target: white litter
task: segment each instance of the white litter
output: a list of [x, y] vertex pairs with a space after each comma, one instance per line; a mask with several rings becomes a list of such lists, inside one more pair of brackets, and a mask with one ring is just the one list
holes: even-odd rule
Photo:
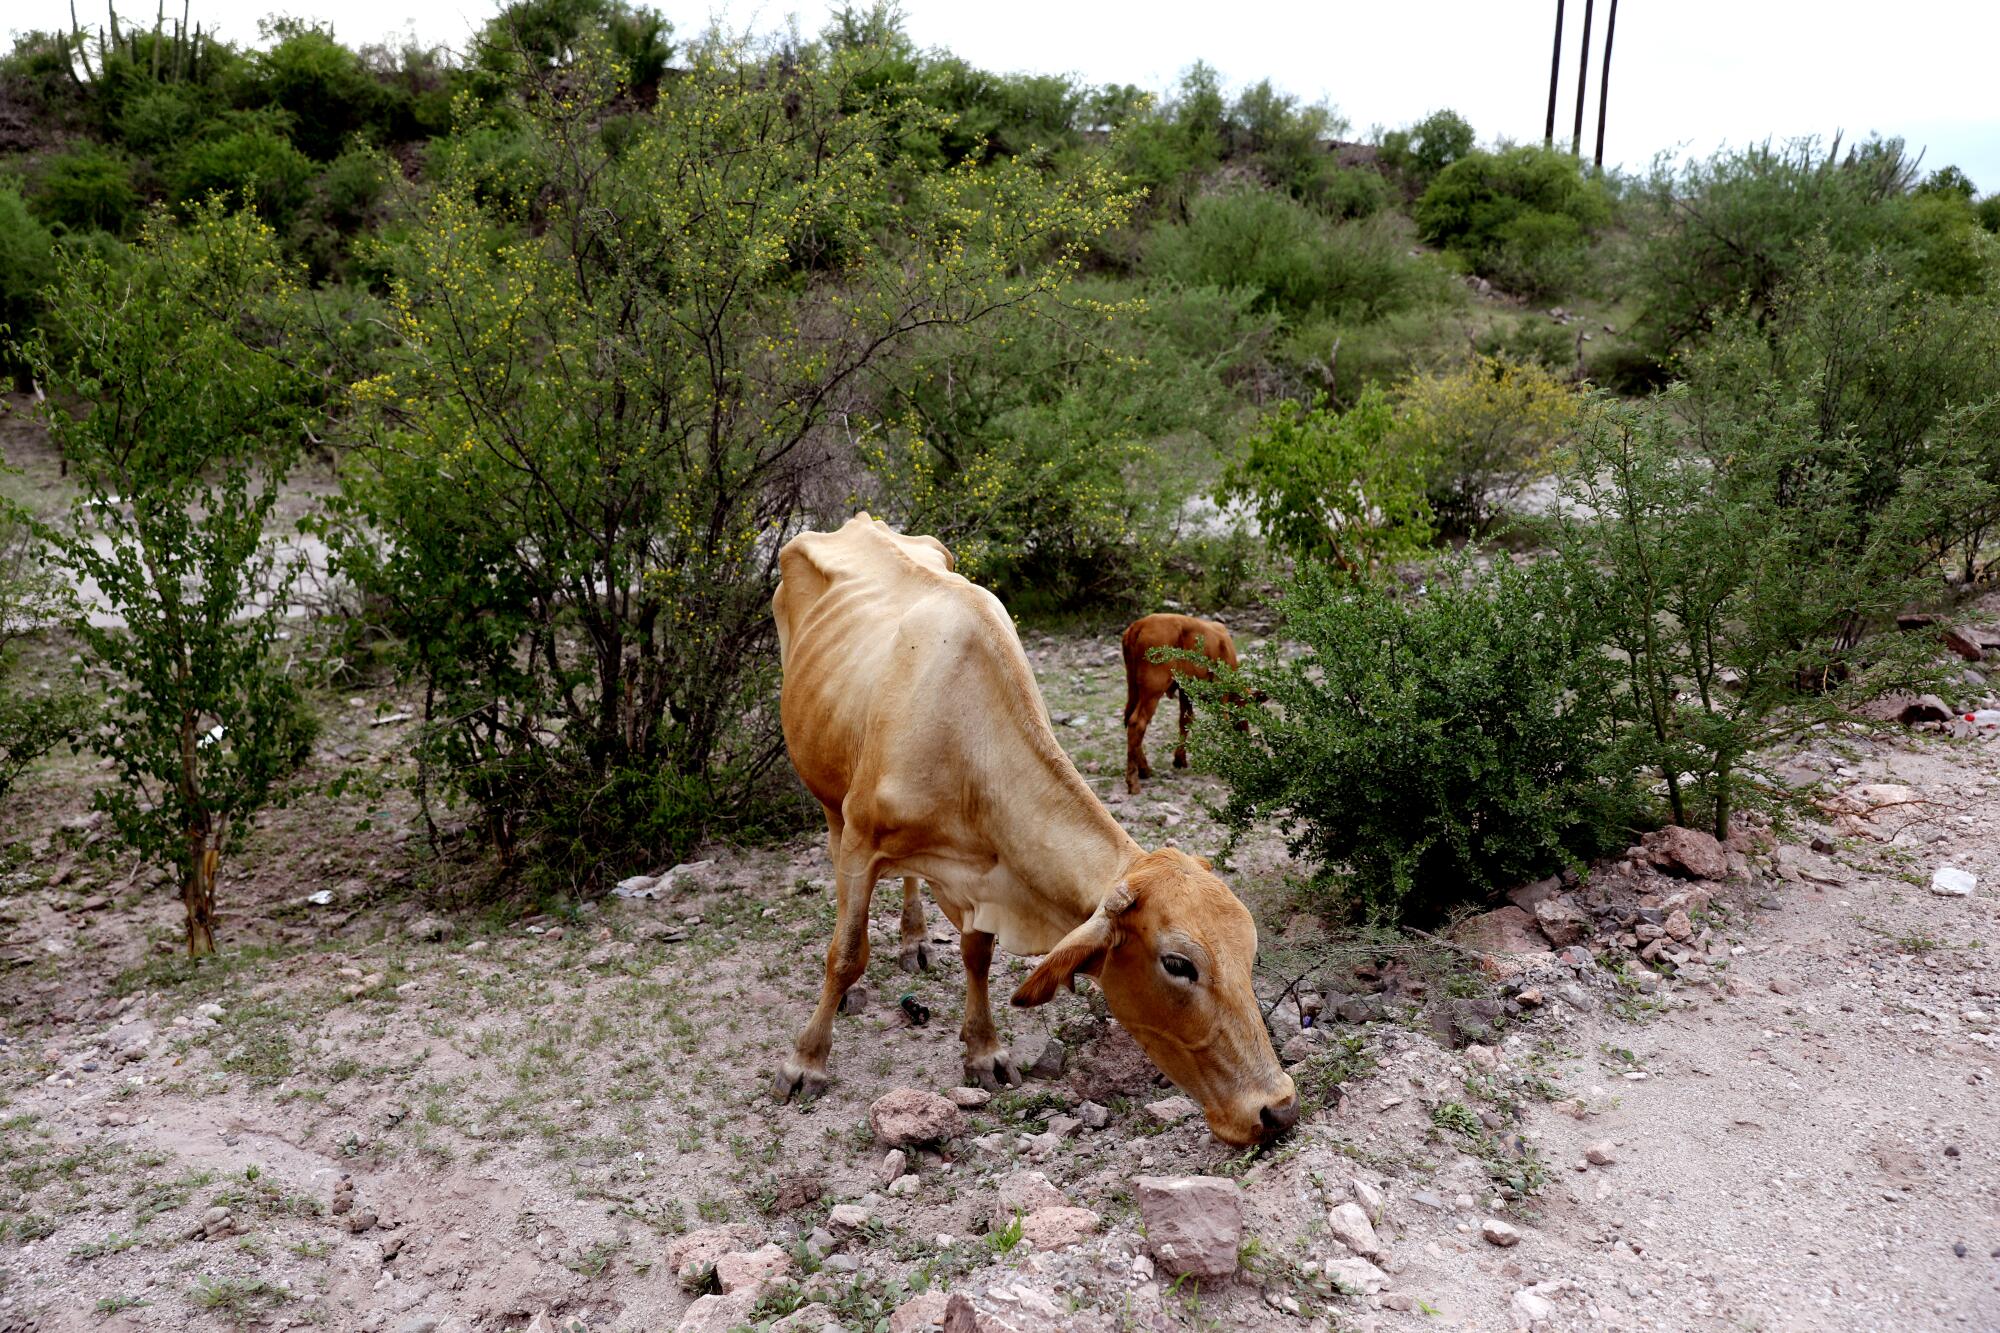
[[1937, 895], [1947, 897], [1964, 897], [1972, 894], [1976, 886], [1976, 878], [1971, 872], [1947, 865], [1938, 867], [1934, 872], [1930, 884], [1931, 891]]
[[318, 906], [327, 906], [332, 904], [334, 896], [332, 890], [320, 890], [307, 897], [306, 901], [309, 905]]

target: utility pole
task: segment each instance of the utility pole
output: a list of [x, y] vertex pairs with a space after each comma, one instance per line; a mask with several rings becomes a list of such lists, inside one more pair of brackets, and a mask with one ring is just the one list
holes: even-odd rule
[[1549, 93], [1545, 131], [1545, 149], [1552, 149], [1557, 106], [1561, 48], [1564, 12], [1564, 0], [1556, 0], [1556, 17]]
[[1598, 121], [1593, 165], [1601, 172], [1604, 154], [1604, 142], [1608, 85], [1618, 0], [1610, 0], [1601, 73]]
[[1583, 25], [1572, 146], [1572, 157], [1580, 156], [1581, 137], [1584, 120], [1584, 106], [1587, 93], [1587, 75], [1589, 60], [1589, 46], [1594, 0], [1585, 0], [1585, 12]]

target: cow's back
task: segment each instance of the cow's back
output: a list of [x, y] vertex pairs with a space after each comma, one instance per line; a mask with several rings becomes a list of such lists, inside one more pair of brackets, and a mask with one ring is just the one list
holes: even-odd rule
[[780, 552], [781, 582], [773, 601], [783, 667], [782, 718], [789, 754], [801, 778], [822, 802], [838, 809], [858, 771], [871, 762], [869, 747], [891, 740], [882, 724], [886, 713], [900, 725], [921, 720], [926, 708], [947, 706], [967, 647], [991, 637], [992, 597], [953, 571], [951, 553], [933, 537], [903, 535], [862, 513], [834, 533], [802, 532]]

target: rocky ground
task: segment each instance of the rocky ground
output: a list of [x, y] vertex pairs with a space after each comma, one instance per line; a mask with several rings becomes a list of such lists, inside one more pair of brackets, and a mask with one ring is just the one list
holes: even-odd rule
[[[101, 832], [82, 811], [101, 770], [66, 760], [9, 811], [0, 878], [0, 1330], [293, 1328], [376, 1330], [1067, 1329], [2000, 1329], [2000, 1124], [1993, 1107], [2000, 915], [2000, 741], [1946, 727], [1817, 736], [1779, 760], [1822, 810], [1777, 837], [1746, 824], [1726, 847], [1694, 834], [1657, 838], [1578, 881], [1545, 881], [1443, 940], [1330, 940], [1290, 906], [1293, 865], [1270, 837], [1239, 848], [1229, 878], [1261, 918], [1272, 1027], [1310, 1108], [1297, 1134], [1261, 1157], [1220, 1146], [1088, 992], [1000, 1020], [1030, 1081], [996, 1096], [959, 1088], [957, 951], [916, 979], [895, 970], [898, 894], [877, 894], [875, 963], [835, 1037], [833, 1090], [809, 1107], [771, 1103], [767, 1075], [809, 1013], [832, 911], [821, 840], [713, 854], [613, 898], [538, 913], [457, 907], [463, 886], [421, 860], [414, 813], [395, 787], [409, 702], [385, 686], [333, 702], [311, 768], [383, 779], [267, 814], [224, 886], [226, 957], [195, 969], [175, 957], [172, 896], [145, 873], [86, 855]], [[1213, 852], [1222, 837], [1201, 806], [1214, 784], [1167, 767], [1167, 724], [1155, 733], [1156, 781], [1124, 798], [1116, 639], [1030, 637], [1031, 655], [1065, 745], [1139, 841]], [[1969, 896], [1932, 891], [1944, 865], [1975, 877]], [[996, 990], [1028, 970], [1008, 959]]]

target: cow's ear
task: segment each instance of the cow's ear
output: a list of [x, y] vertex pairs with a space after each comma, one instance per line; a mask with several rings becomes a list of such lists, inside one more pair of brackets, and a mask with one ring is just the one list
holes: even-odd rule
[[1074, 989], [1074, 977], [1079, 973], [1094, 975], [1102, 970], [1110, 950], [1116, 942], [1119, 930], [1115, 918], [1131, 906], [1133, 895], [1127, 883], [1121, 881], [1111, 890], [1095, 912], [1059, 942], [1012, 995], [1011, 1005], [1021, 1008], [1040, 1006], [1053, 998], [1058, 988]]

